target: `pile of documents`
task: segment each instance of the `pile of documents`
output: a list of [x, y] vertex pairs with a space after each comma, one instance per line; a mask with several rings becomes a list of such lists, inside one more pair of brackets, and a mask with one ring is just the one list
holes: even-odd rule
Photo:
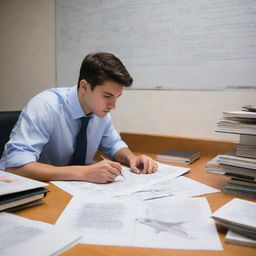
[[[236, 150], [232, 152], [227, 152], [217, 156], [206, 164], [206, 168], [208, 172], [224, 174], [230, 177], [230, 180], [225, 183], [223, 187], [223, 192], [226, 193], [235, 195], [244, 196], [251, 198], [256, 198], [256, 116], [255, 107], [246, 105], [245, 110], [239, 111], [227, 111], [223, 112], [225, 118], [217, 123], [217, 131], [221, 132], [236, 133], [240, 134], [240, 140], [236, 147]], [[226, 123], [230, 125], [223, 125]], [[250, 129], [247, 126], [249, 125]]]
[[[6, 255], [26, 255], [56, 255], [77, 243], [122, 246], [130, 246], [154, 248], [196, 250], [210, 250], [219, 251], [223, 250], [215, 225], [214, 221], [211, 217], [212, 213], [206, 198], [190, 198], [194, 196], [215, 193], [220, 191], [206, 185], [183, 176], [181, 176], [191, 170], [186, 168], [159, 163], [158, 171], [152, 174], [138, 174], [131, 172], [130, 168], [122, 167], [122, 175], [118, 176], [114, 182], [105, 184], [96, 184], [83, 181], [57, 181], [51, 182], [74, 196], [53, 226], [45, 223], [27, 219], [8, 213], [0, 213], [0, 255]], [[11, 182], [23, 177], [12, 177]], [[8, 172], [2, 175], [9, 175]]]
[[220, 225], [225, 227], [229, 229], [229, 230], [225, 238], [226, 242], [249, 246], [256, 247], [256, 203], [245, 200], [235, 198], [223, 206], [215, 212], [212, 216], [215, 221]]
[[30, 207], [45, 203], [40, 199], [44, 198], [49, 191], [49, 190], [43, 187], [49, 185], [42, 182], [27, 178], [4, 171], [0, 171], [0, 212], [5, 210], [12, 211], [24, 208]]
[[[198, 250], [213, 250], [218, 251], [223, 250], [214, 222], [211, 217], [211, 210], [206, 198], [189, 198], [195, 196], [219, 192], [218, 190], [183, 176], [182, 175], [189, 172], [189, 168], [168, 165], [159, 163], [158, 172], [151, 174], [138, 174], [131, 172], [130, 168], [122, 167], [122, 175], [118, 176], [114, 182], [105, 184], [98, 184], [82, 181], [57, 181], [51, 182], [74, 196], [55, 224], [53, 225], [27, 219], [8, 213], [0, 213], [0, 255], [56, 255], [79, 242], [104, 245], [117, 245], [156, 248]], [[18, 176], [4, 171], [1, 175], [5, 195], [14, 192], [31, 192], [31, 189], [41, 188], [47, 184]], [[13, 205], [2, 204], [7, 211]], [[24, 203], [13, 199], [16, 205]]]
[[[200, 250], [214, 250], [218, 251], [223, 250], [214, 222], [211, 217], [211, 211], [206, 198], [191, 198], [189, 197], [218, 192], [220, 191], [183, 176], [190, 169], [181, 167], [159, 163], [158, 172], [151, 174], [136, 174], [130, 171], [128, 167], [123, 167], [122, 172], [123, 176], [118, 176], [114, 183], [102, 184], [94, 184], [86, 182], [58, 181], [51, 182], [74, 196], [56, 223], [56, 226], [71, 230], [74, 229], [85, 235], [80, 243], [105, 245], [128, 246], [173, 249]], [[104, 198], [102, 195], [104, 190]]]
[[0, 255], [43, 255], [56, 255], [77, 243], [82, 236], [81, 233], [74, 231], [69, 231], [61, 229], [57, 229], [55, 226], [37, 221], [33, 221], [10, 213], [5, 213], [11, 211], [11, 212], [34, 206], [43, 204], [45, 202], [42, 200], [50, 190], [43, 188], [49, 184], [27, 178], [4, 171], [0, 171], [0, 241]]
[[232, 133], [250, 135], [256, 135], [255, 123], [256, 119], [256, 110], [255, 106], [246, 106], [242, 109], [244, 110], [234, 111], [225, 111], [224, 110], [222, 119], [217, 122], [217, 126], [216, 131], [219, 132]]

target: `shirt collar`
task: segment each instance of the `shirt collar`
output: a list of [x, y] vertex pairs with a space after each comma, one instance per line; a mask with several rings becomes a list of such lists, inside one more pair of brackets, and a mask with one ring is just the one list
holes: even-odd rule
[[70, 88], [67, 94], [67, 103], [69, 107], [70, 112], [73, 118], [73, 119], [77, 119], [82, 117], [85, 116], [86, 116], [79, 101], [77, 89], [77, 86], [75, 86]]

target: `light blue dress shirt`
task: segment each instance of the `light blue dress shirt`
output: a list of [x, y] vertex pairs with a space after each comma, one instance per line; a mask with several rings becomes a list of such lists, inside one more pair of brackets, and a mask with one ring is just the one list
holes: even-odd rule
[[[9, 167], [18, 167], [33, 162], [39, 162], [59, 166], [65, 166], [70, 163], [75, 147], [76, 137], [80, 129], [81, 122], [79, 118], [85, 115], [79, 101], [77, 93], [77, 86], [70, 88], [56, 88], [47, 90], [39, 94], [30, 100], [22, 112], [11, 134], [9, 142], [5, 146], [4, 152], [0, 161], [0, 170], [4, 170]], [[86, 163], [92, 163], [94, 155], [98, 149], [111, 158], [112, 158], [117, 151], [128, 146], [121, 140], [119, 135], [112, 125], [112, 120], [109, 113], [104, 117], [98, 117], [93, 113], [87, 128], [87, 146]]]

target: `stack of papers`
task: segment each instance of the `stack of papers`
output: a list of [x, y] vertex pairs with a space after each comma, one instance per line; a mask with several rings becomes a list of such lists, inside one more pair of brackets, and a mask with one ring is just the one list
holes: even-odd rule
[[74, 182], [70, 181], [60, 182], [52, 182], [74, 196], [56, 223], [56, 227], [62, 227], [72, 230], [77, 230], [84, 234], [82, 243], [91, 244], [145, 247], [155, 248], [178, 249], [223, 250], [211, 215], [210, 206], [205, 198], [188, 198], [188, 197], [211, 193], [219, 192], [219, 190], [210, 187], [206, 185], [192, 180], [181, 175], [189, 171], [189, 169], [180, 167], [163, 164], [159, 164], [158, 172], [151, 174], [136, 174], [131, 172], [129, 168], [124, 167], [122, 171], [125, 178], [118, 176], [115, 182], [104, 184], [96, 184], [80, 181]]
[[[234, 198], [229, 202], [216, 211], [212, 216], [215, 221], [219, 224], [243, 236], [247, 237], [251, 239], [256, 239], [256, 203], [245, 200]], [[229, 233], [227, 236], [227, 240], [230, 241], [233, 239], [233, 241], [239, 239], [234, 233]]]
[[242, 134], [252, 135], [256, 135], [256, 128], [255, 130], [256, 124], [256, 112], [248, 111], [224, 111], [223, 114], [224, 115], [223, 119], [218, 121], [217, 123], [217, 127], [216, 131], [219, 132], [235, 133]]
[[[218, 192], [218, 190], [180, 175], [189, 171], [189, 169], [165, 164], [159, 164], [158, 172], [151, 174], [134, 174], [129, 168], [123, 167], [122, 174], [126, 177], [118, 176], [114, 182], [105, 184], [97, 184], [81, 181], [74, 181], [52, 182], [74, 196], [58, 220], [55, 225], [51, 225], [26, 219], [6, 213], [0, 214], [0, 242], [0, 254], [9, 255], [16, 255], [21, 250], [23, 255], [55, 255], [70, 247], [82, 237], [81, 243], [106, 245], [129, 246], [172, 249], [205, 250], [223, 250], [214, 223], [211, 217], [211, 212], [206, 198], [187, 198], [189, 197]], [[21, 181], [27, 178], [19, 177], [21, 192], [25, 189]], [[38, 186], [46, 184], [32, 180], [30, 186], [36, 182]], [[15, 183], [15, 179], [9, 179]]]

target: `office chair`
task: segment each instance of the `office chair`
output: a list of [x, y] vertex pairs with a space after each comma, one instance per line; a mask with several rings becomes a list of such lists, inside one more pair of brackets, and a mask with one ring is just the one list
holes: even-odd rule
[[9, 139], [10, 134], [15, 124], [18, 119], [21, 112], [22, 111], [0, 111], [0, 157], [1, 157], [6, 143]]

